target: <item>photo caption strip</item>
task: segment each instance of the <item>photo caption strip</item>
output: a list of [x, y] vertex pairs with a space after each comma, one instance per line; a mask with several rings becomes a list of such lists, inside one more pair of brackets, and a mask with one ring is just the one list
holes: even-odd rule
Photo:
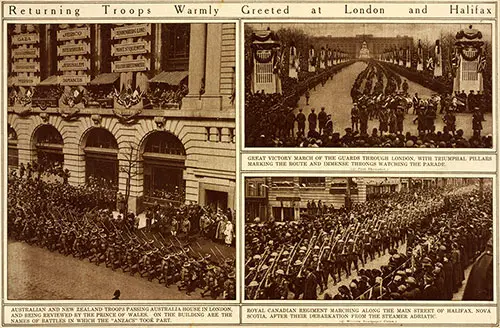
[[293, 170], [303, 172], [315, 170], [366, 172], [397, 171], [420, 172], [436, 171], [447, 172], [495, 172], [497, 162], [495, 155], [445, 154], [394, 154], [374, 153], [368, 154], [361, 153], [349, 154], [342, 154], [330, 152], [326, 153], [309, 153], [285, 154], [264, 152], [257, 154], [242, 153], [242, 170], [258, 172]]
[[309, 323], [322, 324], [332, 323], [341, 324], [398, 324], [402, 325], [409, 324], [452, 324], [456, 322], [469, 323], [494, 324], [497, 320], [496, 309], [491, 307], [461, 306], [452, 307], [426, 306], [399, 307], [395, 305], [391, 306], [379, 306], [359, 305], [350, 307], [338, 304], [334, 306], [324, 306], [320, 305], [308, 306], [276, 306], [272, 305], [260, 306], [249, 306], [244, 308], [243, 319], [244, 323], [262, 324], [266, 323], [289, 324], [297, 325]]
[[4, 310], [7, 320], [4, 325], [15, 326], [36, 325], [72, 325], [87, 324], [110, 325], [142, 325], [191, 324], [196, 321], [217, 321], [217, 323], [226, 325], [239, 323], [239, 306], [209, 305], [159, 305], [155, 306], [141, 305], [111, 305], [98, 306], [90, 305], [73, 305], [52, 306], [44, 305], [22, 306], [5, 306]]

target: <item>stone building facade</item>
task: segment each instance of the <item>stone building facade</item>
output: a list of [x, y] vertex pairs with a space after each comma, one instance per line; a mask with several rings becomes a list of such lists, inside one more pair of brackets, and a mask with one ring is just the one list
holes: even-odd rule
[[[166, 201], [191, 201], [222, 208], [235, 208], [235, 141], [236, 27], [234, 23], [192, 24], [139, 24], [17, 25], [9, 26], [9, 57], [14, 61], [9, 65], [8, 150], [10, 168], [38, 160], [61, 163], [70, 172], [69, 183], [76, 185], [84, 184], [92, 175], [114, 182], [122, 194], [130, 189], [129, 210], [139, 212], [150, 203]], [[173, 193], [183, 193], [181, 198], [171, 198]]]

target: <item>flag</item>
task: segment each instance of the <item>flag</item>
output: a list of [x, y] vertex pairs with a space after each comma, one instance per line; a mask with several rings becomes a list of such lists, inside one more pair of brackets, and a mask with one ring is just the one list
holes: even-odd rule
[[486, 67], [486, 53], [484, 53], [479, 56], [478, 69], [478, 73], [483, 73], [485, 71]]
[[436, 40], [436, 44], [435, 46], [434, 53], [436, 60], [436, 65], [439, 66], [440, 66], [441, 52], [441, 47], [439, 41], [440, 40]]
[[423, 57], [423, 53], [422, 46], [420, 42], [420, 39], [419, 41], [417, 51], [418, 59], [418, 63], [422, 63]]
[[297, 49], [296, 47], [292, 45], [289, 49], [289, 63], [290, 65], [294, 65], [295, 63], [295, 58], [297, 54]]
[[452, 67], [452, 68], [457, 69], [460, 64], [460, 58], [457, 52], [458, 51], [454, 51], [452, 55], [451, 63]]
[[427, 60], [426, 66], [428, 70], [432, 71], [433, 69], [434, 71], [434, 61], [432, 57], [429, 57]]
[[439, 77], [443, 75], [442, 60], [442, 51], [441, 47], [440, 40], [436, 40], [435, 46], [434, 49], [434, 75], [435, 77]]

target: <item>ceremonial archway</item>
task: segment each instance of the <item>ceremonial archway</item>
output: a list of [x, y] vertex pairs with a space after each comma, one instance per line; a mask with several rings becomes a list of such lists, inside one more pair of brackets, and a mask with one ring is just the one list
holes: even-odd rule
[[64, 162], [63, 146], [64, 142], [61, 134], [53, 125], [45, 124], [40, 126], [35, 130], [33, 138], [34, 147], [33, 148], [36, 153], [36, 157], [37, 161], [43, 165], [46, 165], [47, 167], [52, 166], [58, 163], [62, 166]]
[[16, 132], [14, 128], [9, 124], [8, 125], [8, 167], [10, 168], [14, 168], [18, 167], [19, 163], [18, 154], [18, 137]]
[[144, 141], [141, 153], [143, 164], [143, 169], [144, 181], [143, 185], [144, 203], [152, 203], [156, 202], [161, 203], [165, 202], [182, 203], [184, 200], [185, 185], [184, 176], [186, 154], [185, 149], [182, 143], [176, 136], [171, 133], [163, 131], [155, 131], [147, 136]]
[[116, 186], [118, 182], [118, 160], [117, 156], [118, 152], [118, 144], [113, 134], [106, 129], [102, 128], [93, 128], [88, 131], [84, 137], [85, 169], [85, 181], [88, 183], [90, 179], [95, 179], [100, 183]]

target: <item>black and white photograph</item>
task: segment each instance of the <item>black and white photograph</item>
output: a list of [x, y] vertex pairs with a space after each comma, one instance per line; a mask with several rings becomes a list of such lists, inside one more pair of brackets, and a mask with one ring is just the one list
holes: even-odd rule
[[493, 275], [494, 255], [492, 242], [493, 234], [493, 178], [425, 177], [346, 177], [284, 176], [255, 177], [245, 177], [245, 300], [335, 300], [352, 301], [359, 300], [382, 301], [492, 301], [494, 293]]
[[492, 24], [420, 23], [252, 23], [244, 24], [245, 50], [245, 98], [244, 105], [245, 147], [287, 147], [318, 148], [322, 147], [479, 148], [488, 149], [493, 147], [492, 82]]
[[6, 24], [6, 51], [7, 111], [8, 151], [7, 203], [6, 296], [10, 300], [236, 300], [236, 294], [236, 123], [235, 119], [236, 65], [236, 26], [235, 22], [189, 23], [174, 23], [82, 24]]

